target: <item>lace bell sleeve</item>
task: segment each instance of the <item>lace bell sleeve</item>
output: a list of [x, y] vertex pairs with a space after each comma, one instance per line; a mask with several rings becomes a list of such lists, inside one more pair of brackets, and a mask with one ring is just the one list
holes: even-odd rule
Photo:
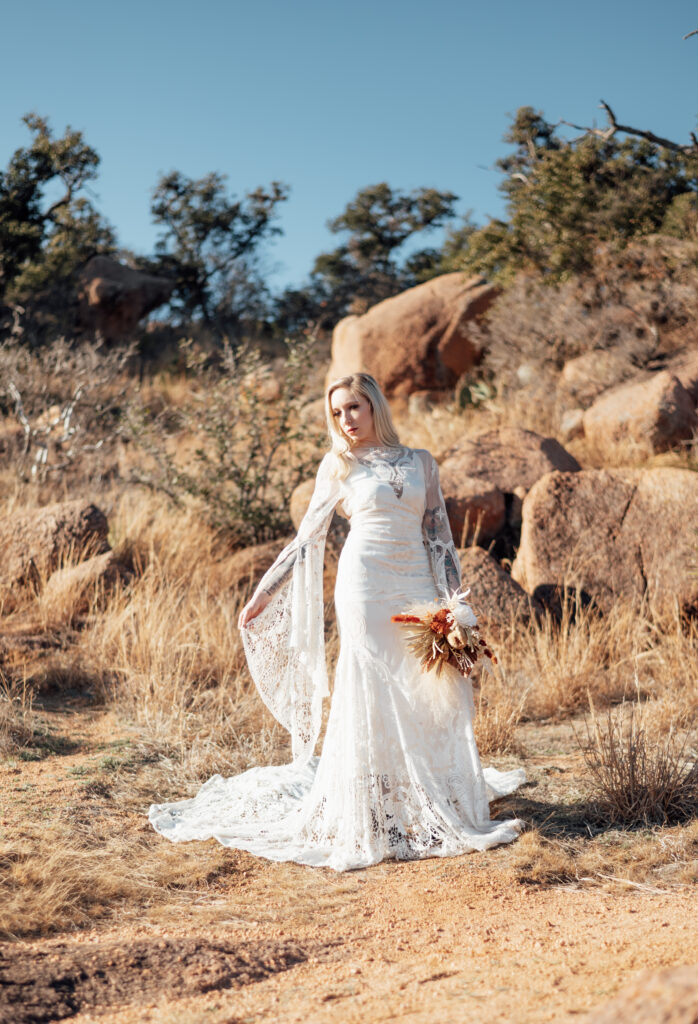
[[424, 543], [427, 550], [434, 580], [439, 597], [446, 599], [461, 587], [461, 571], [459, 555], [453, 539], [439, 477], [438, 465], [432, 455], [425, 450], [420, 452], [425, 470], [425, 507], [422, 524], [422, 531]]
[[284, 547], [260, 581], [255, 592], [255, 596], [262, 592], [273, 595], [288, 583], [292, 577], [294, 566], [297, 561], [304, 562], [310, 546], [325, 538], [334, 509], [339, 500], [338, 485], [336, 478], [330, 476], [330, 457], [327, 453], [323, 458], [318, 468], [314, 490], [307, 510], [302, 520], [295, 538]]
[[333, 511], [340, 498], [340, 482], [330, 472], [334, 456], [327, 452], [319, 466], [312, 498], [295, 537], [281, 552], [259, 582], [255, 595], [264, 590], [272, 595], [264, 610], [241, 629], [242, 640], [251, 676], [263, 701], [276, 718], [290, 732], [294, 762], [305, 763], [312, 756], [322, 723], [322, 700], [329, 693], [324, 638], [323, 564], [326, 536]]

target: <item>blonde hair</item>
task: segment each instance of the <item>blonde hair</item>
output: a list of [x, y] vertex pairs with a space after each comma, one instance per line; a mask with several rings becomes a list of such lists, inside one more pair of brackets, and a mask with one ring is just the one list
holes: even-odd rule
[[374, 431], [380, 444], [391, 446], [400, 446], [400, 440], [393, 422], [391, 411], [387, 401], [374, 377], [366, 373], [360, 372], [347, 375], [336, 380], [327, 388], [325, 400], [325, 410], [332, 453], [335, 457], [336, 464], [334, 474], [340, 479], [346, 478], [355, 462], [355, 457], [352, 453], [352, 446], [349, 439], [341, 430], [333, 413], [331, 399], [334, 392], [340, 388], [346, 388], [355, 395], [365, 397], [372, 408]]

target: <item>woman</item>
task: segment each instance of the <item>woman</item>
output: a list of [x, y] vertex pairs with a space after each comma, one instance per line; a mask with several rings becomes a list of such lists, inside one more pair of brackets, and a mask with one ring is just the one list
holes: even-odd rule
[[[522, 826], [520, 820], [490, 821], [488, 800], [513, 791], [526, 778], [522, 770], [503, 773], [481, 767], [472, 729], [472, 684], [450, 667], [440, 678], [421, 672], [417, 658], [405, 647], [403, 631], [390, 618], [412, 604], [447, 598], [461, 585], [460, 566], [447, 518], [436, 463], [428, 451], [400, 445], [386, 400], [372, 376], [359, 372], [336, 380], [326, 391], [326, 412], [331, 448], [319, 466], [313, 497], [296, 535], [265, 574], [238, 618], [250, 672], [266, 705], [292, 735], [293, 761], [290, 765], [254, 768], [234, 778], [211, 777], [193, 799], [151, 806], [149, 820], [161, 834], [174, 841], [215, 838], [223, 844], [272, 859], [327, 866], [339, 871], [366, 866], [391, 857], [402, 859], [455, 855], [514, 840]], [[351, 528], [338, 561], [335, 598], [340, 647], [331, 705], [321, 757], [313, 755], [321, 724], [322, 699], [329, 693], [324, 651], [323, 558], [326, 534], [334, 509], [340, 502]]]

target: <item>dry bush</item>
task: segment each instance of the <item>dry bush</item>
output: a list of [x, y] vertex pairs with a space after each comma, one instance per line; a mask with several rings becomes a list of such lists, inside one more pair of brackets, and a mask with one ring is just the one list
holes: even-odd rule
[[36, 351], [7, 340], [0, 344], [0, 412], [7, 417], [3, 432], [4, 442], [0, 447], [4, 460], [22, 480], [74, 486], [87, 482], [98, 483], [115, 472], [115, 448], [120, 442], [120, 411], [126, 395], [133, 385], [129, 373], [129, 365], [135, 350], [135, 343], [125, 348], [106, 350], [101, 344], [71, 344], [62, 338]]
[[560, 372], [567, 361], [588, 352], [608, 352], [617, 357], [611, 377], [599, 384], [607, 386], [622, 382], [647, 366], [658, 367], [666, 356], [685, 345], [689, 336], [695, 337], [697, 279], [696, 245], [657, 235], [632, 244], [620, 252], [606, 245], [598, 248], [592, 272], [558, 285], [550, 285], [534, 272], [520, 272], [479, 324], [470, 326], [474, 341], [484, 349], [483, 361], [468, 377], [471, 387], [482, 382], [496, 397], [483, 405], [527, 428], [557, 435], [565, 409], [588, 405], [591, 398], [566, 393], [558, 387]]
[[666, 732], [657, 728], [652, 721], [652, 702], [637, 705], [625, 703], [615, 710], [607, 710], [604, 723], [600, 723], [592, 703], [591, 720], [586, 722], [586, 736], [578, 738], [592, 783], [592, 798], [595, 814], [612, 824], [642, 825], [678, 823], [698, 814], [698, 762], [694, 761], [698, 736], [673, 728]]
[[258, 350], [248, 345], [235, 349], [226, 344], [215, 363], [191, 341], [183, 341], [191, 387], [176, 409], [166, 403], [159, 409], [141, 393], [125, 407], [124, 428], [143, 454], [142, 464], [133, 468], [130, 481], [166, 495], [176, 507], [196, 506], [203, 520], [239, 547], [278, 538], [289, 530], [288, 504], [292, 491], [316, 466], [321, 453], [321, 433], [301, 415], [308, 398], [308, 383], [316, 347], [314, 338], [288, 343], [286, 358], [274, 366], [265, 362]]

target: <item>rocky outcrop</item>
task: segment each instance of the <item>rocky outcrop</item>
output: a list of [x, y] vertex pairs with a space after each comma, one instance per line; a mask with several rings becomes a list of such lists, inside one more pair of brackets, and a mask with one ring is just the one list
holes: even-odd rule
[[[508, 524], [516, 531], [520, 523], [521, 505], [524, 496], [537, 480], [553, 470], [575, 473], [580, 470], [579, 464], [555, 439], [547, 438], [530, 431], [512, 427], [504, 427], [471, 437], [467, 437], [447, 451], [440, 465], [440, 475], [445, 482], [442, 487], [447, 506], [454, 507], [458, 501], [456, 482], [461, 478], [479, 482], [479, 487], [500, 492], [504, 499]], [[460, 534], [454, 529], [456, 541], [460, 541]]]
[[368, 372], [376, 378], [387, 396], [407, 398], [414, 391], [449, 391], [460, 376], [474, 365], [481, 353], [471, 337], [470, 324], [487, 311], [499, 292], [481, 277], [467, 278], [459, 272], [442, 275], [379, 303], [360, 316], [348, 316], [338, 323], [333, 334], [331, 363], [327, 383], [352, 372]]
[[480, 547], [473, 546], [459, 550], [463, 587], [471, 589], [471, 602], [486, 635], [488, 630], [495, 631], [508, 628], [514, 620], [520, 623], [528, 622], [532, 612], [540, 610], [536, 602], [531, 600], [519, 584], [500, 566], [499, 562]]
[[587, 409], [583, 418], [584, 433], [588, 440], [604, 451], [622, 457], [630, 446], [636, 445], [657, 452], [665, 451], [691, 438], [698, 425], [694, 400], [678, 378], [668, 371], [661, 371], [644, 380], [634, 381], [608, 390]]
[[109, 551], [107, 539], [108, 523], [104, 513], [95, 505], [76, 500], [70, 502], [58, 503], [0, 518], [0, 550], [3, 554], [0, 571], [0, 581], [5, 585], [16, 585], [29, 582], [37, 583], [52, 573], [64, 558], [84, 558]]
[[684, 966], [664, 968], [657, 971], [643, 971], [628, 985], [624, 987], [618, 996], [586, 1018], [588, 1024], [698, 1024], [698, 963]]
[[169, 299], [174, 286], [172, 281], [131, 268], [107, 256], [95, 256], [90, 259], [80, 273], [78, 293], [80, 317], [84, 327], [94, 332], [108, 342], [117, 341], [126, 337], [135, 329], [141, 319]]
[[698, 579], [691, 572], [698, 526], [698, 473], [660, 466], [645, 470], [587, 470], [572, 474], [553, 472], [537, 482], [524, 500], [520, 547], [512, 568], [512, 576], [530, 594], [542, 598], [551, 590], [577, 586], [602, 609], [607, 611], [619, 597], [636, 603], [646, 598], [657, 611], [670, 609], [676, 601], [685, 612], [698, 613]]

